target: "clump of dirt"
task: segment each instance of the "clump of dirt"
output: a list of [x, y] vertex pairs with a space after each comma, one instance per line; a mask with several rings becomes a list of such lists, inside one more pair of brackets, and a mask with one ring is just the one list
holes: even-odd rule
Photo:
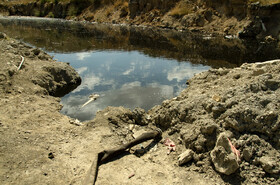
[[[0, 75], [0, 115], [0, 149], [0, 184], [81, 184], [93, 160], [94, 155], [105, 149], [109, 149], [127, 142], [147, 131], [157, 128], [161, 128], [163, 132], [163, 140], [158, 143], [145, 142], [132, 148], [117, 159], [100, 166], [96, 184], [219, 184], [237, 183], [242, 184], [279, 184], [280, 145], [279, 126], [280, 60], [270, 61], [262, 63], [244, 64], [240, 68], [228, 69], [212, 69], [206, 72], [198, 74], [188, 82], [189, 86], [178, 97], [168, 100], [146, 112], [141, 107], [132, 111], [121, 107], [110, 107], [98, 112], [93, 120], [82, 123], [59, 113], [61, 106], [58, 97], [80, 83], [80, 79], [76, 72], [66, 63], [55, 62], [49, 56], [39, 49], [33, 48], [0, 33]], [[173, 143], [171, 151], [166, 141]], [[23, 57], [24, 62], [18, 71]]]

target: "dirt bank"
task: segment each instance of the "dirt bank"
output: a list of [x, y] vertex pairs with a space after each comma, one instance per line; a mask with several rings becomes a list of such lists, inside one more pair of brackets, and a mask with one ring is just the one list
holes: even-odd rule
[[13, 1], [0, 1], [0, 15], [10, 15], [33, 16], [61, 18], [103, 23], [140, 25], [181, 30], [190, 30], [194, 32], [201, 32], [211, 34], [233, 35], [243, 37], [257, 38], [261, 40], [268, 36], [279, 40], [280, 24], [280, 4], [279, 0], [272, 0], [268, 1], [264, 0], [259, 1], [251, 0], [228, 0], [224, 1], [194, 0], [167, 0], [169, 1], [155, 0], [151, 1], [147, 0], [92, 0], [74, 1], [76, 0], [52, 1], [17, 0]]
[[[144, 147], [149, 143], [137, 146], [118, 159], [100, 166], [97, 180], [97, 184], [269, 184], [279, 184], [280, 160], [279, 98], [280, 92], [280, 60], [262, 63], [244, 64], [239, 68], [229, 69], [213, 69], [197, 75], [188, 82], [189, 86], [178, 97], [166, 101], [147, 112], [139, 108], [132, 111], [121, 107], [109, 107], [97, 113], [95, 119], [87, 122], [81, 123], [59, 113], [61, 107], [58, 96], [80, 84], [80, 79], [75, 71], [65, 63], [55, 62], [47, 55], [39, 49], [32, 48], [1, 34], [0, 43], [0, 66], [0, 98], [0, 130], [1, 134], [0, 141], [0, 184], [81, 184], [91, 164], [94, 154], [106, 149], [125, 143], [147, 130], [157, 127], [163, 129], [163, 140], [168, 138], [174, 141], [176, 145], [176, 150], [167, 155], [167, 146], [160, 142], [142, 156], [130, 154], [137, 149]], [[23, 66], [17, 70], [21, 62], [24, 56]], [[178, 156], [182, 154], [180, 161], [179, 167]]]

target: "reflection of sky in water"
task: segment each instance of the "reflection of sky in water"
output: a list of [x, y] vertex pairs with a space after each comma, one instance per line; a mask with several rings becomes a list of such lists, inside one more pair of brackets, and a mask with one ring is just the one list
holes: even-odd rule
[[[177, 95], [186, 87], [185, 82], [196, 73], [207, 70], [210, 67], [201, 65], [194, 65], [188, 62], [178, 62], [174, 60], [159, 58], [153, 58], [135, 51], [131, 52], [123, 51], [95, 51], [93, 52], [85, 52], [66, 54], [51, 53], [57, 60], [69, 62], [78, 72], [82, 78], [82, 84], [72, 92], [62, 98], [62, 102], [63, 106], [62, 113], [81, 120], [88, 120], [93, 118], [96, 112], [103, 109], [108, 106], [123, 106], [132, 109], [136, 107], [140, 107], [147, 110], [156, 105], [160, 104], [163, 100], [171, 98]], [[88, 95], [95, 93], [101, 95], [98, 99], [82, 108], [81, 107], [88, 99]]]

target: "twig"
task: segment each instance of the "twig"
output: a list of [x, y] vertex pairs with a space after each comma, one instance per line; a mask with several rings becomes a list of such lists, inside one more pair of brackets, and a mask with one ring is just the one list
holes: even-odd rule
[[24, 61], [24, 57], [22, 55], [21, 57], [22, 59], [20, 64], [17, 70], [20, 70]]
[[[91, 166], [83, 183], [85, 185], [94, 185], [97, 177], [98, 171], [98, 166], [105, 162], [106, 162], [126, 151], [127, 149], [132, 147], [138, 144], [151, 139], [160, 139], [162, 134], [161, 130], [159, 128], [158, 130], [145, 133], [144, 133], [130, 142], [121, 146], [109, 150], [105, 150], [97, 154], [95, 154], [93, 162]], [[135, 175], [130, 175], [129, 178], [130, 178]]]

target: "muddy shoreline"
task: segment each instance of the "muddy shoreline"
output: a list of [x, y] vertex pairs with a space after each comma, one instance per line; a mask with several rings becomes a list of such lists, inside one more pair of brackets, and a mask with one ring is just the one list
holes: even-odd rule
[[[225, 36], [220, 35], [216, 36], [205, 34], [193, 33], [189, 31], [177, 31], [152, 27], [104, 24], [75, 21], [66, 21], [62, 19], [51, 19], [31, 17], [0, 17], [0, 30], [12, 36], [17, 37], [20, 35], [19, 39], [23, 41], [52, 52], [58, 51], [65, 52], [77, 52], [81, 46], [85, 47], [88, 51], [96, 49], [103, 49], [107, 50], [111, 48], [131, 51], [135, 50], [139, 50], [147, 55], [152, 56], [168, 58], [174, 58], [180, 61], [189, 60], [193, 63], [200, 63], [208, 65], [215, 68], [226, 66], [230, 67], [239, 66], [245, 62], [257, 62], [275, 59], [280, 57], [280, 49], [277, 44], [277, 40], [269, 39], [261, 42], [255, 39], [238, 39], [237, 37]], [[41, 40], [34, 40], [29, 33], [32, 33]], [[49, 32], [50, 28], [61, 29], [57, 32]], [[105, 41], [99, 43], [99, 38]], [[91, 42], [87, 42], [90, 38]], [[74, 41], [76, 44], [72, 44]]]
[[[80, 83], [80, 79], [76, 72], [67, 64], [53, 61], [50, 56], [38, 49], [29, 47], [20, 42], [1, 34], [0, 42], [1, 46], [1, 105], [0, 111], [1, 115], [0, 124], [1, 140], [0, 151], [1, 169], [0, 184], [81, 184], [91, 164], [94, 154], [106, 149], [128, 142], [139, 134], [157, 127], [163, 129], [163, 139], [169, 138], [176, 143], [176, 150], [167, 156], [167, 147], [161, 143], [157, 144], [154, 149], [139, 157], [132, 154], [128, 154], [119, 159], [100, 166], [97, 184], [144, 184], [160, 184], [164, 183], [173, 184], [189, 183], [194, 184], [203, 184], [211, 182], [213, 184], [251, 184], [279, 184], [280, 162], [280, 114], [279, 103], [280, 89], [280, 60], [261, 63], [244, 64], [240, 67], [231, 69], [213, 69], [197, 75], [188, 81], [189, 85], [178, 97], [168, 100], [146, 112], [140, 108], [130, 110], [120, 107], [109, 107], [99, 112], [93, 120], [81, 123], [59, 113], [61, 107], [59, 103], [60, 99], [53, 96], [61, 96], [61, 92], [65, 92], [72, 89]], [[177, 161], [179, 155], [187, 152], [189, 160], [180, 166]], [[235, 153], [229, 149], [229, 142], [223, 138], [228, 138], [240, 153], [240, 160]], [[21, 55], [25, 59], [21, 68], [17, 70], [21, 61]], [[136, 176], [128, 178], [132, 172]], [[145, 165], [145, 169], [138, 168]]]

